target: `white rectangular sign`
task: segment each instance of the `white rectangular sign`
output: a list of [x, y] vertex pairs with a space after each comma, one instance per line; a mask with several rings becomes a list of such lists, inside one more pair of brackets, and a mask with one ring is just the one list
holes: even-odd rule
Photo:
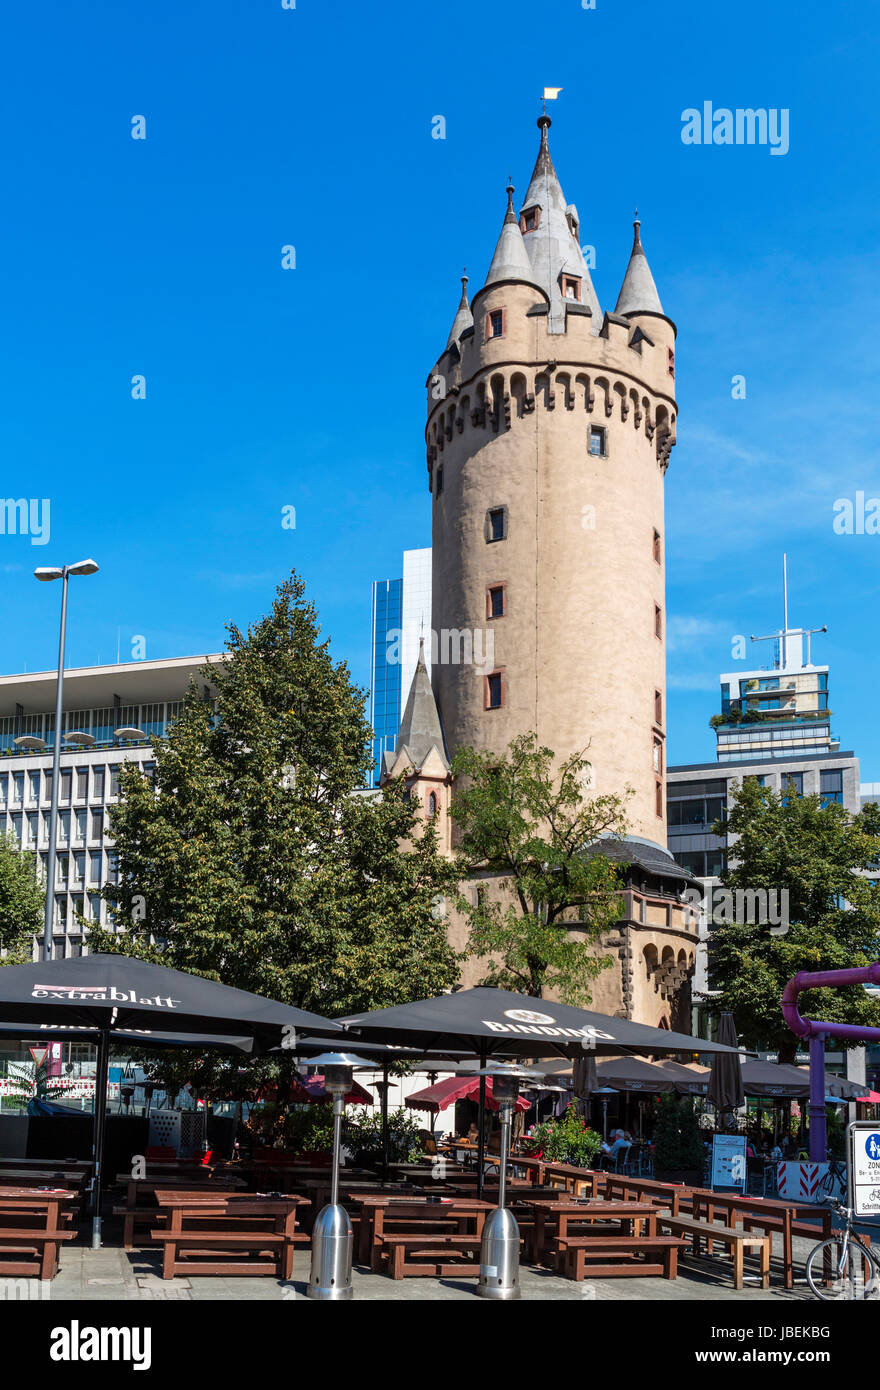
[[849, 1145], [849, 1200], [857, 1216], [880, 1216], [880, 1125], [875, 1122], [857, 1121], [848, 1125]]
[[711, 1184], [713, 1188], [738, 1188], [745, 1194], [746, 1188], [746, 1136], [735, 1134], [715, 1134], [713, 1139]]

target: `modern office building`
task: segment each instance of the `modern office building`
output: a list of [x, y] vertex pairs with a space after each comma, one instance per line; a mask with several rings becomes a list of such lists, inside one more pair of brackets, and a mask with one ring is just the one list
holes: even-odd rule
[[[828, 704], [829, 668], [811, 663], [811, 637], [827, 629], [799, 629], [788, 627], [787, 576], [784, 582], [784, 623], [778, 632], [751, 641], [773, 643], [773, 665], [720, 675], [721, 709], [712, 719], [717, 735], [716, 761], [670, 766], [667, 772], [668, 847], [679, 864], [697, 877], [706, 904], [726, 867], [730, 847], [726, 833], [713, 834], [713, 824], [726, 822], [735, 784], [750, 776], [772, 791], [821, 796], [826, 804], [833, 801], [856, 813], [863, 802], [858, 759], [853, 751], [840, 751], [840, 742], [831, 729], [831, 712]], [[711, 991], [707, 962], [708, 917], [705, 907], [700, 916], [700, 944], [694, 981], [695, 1000]]]
[[839, 741], [830, 729], [829, 666], [811, 663], [811, 641], [814, 634], [827, 632], [827, 628], [791, 628], [788, 622], [787, 562], [783, 556], [783, 628], [769, 636], [751, 637], [750, 641], [773, 643], [773, 666], [721, 674], [721, 711], [712, 718], [717, 740], [716, 760], [721, 763], [756, 762], [838, 751]]
[[[57, 958], [82, 954], [86, 922], [107, 924], [107, 905], [100, 896], [101, 887], [118, 880], [118, 870], [106, 814], [117, 798], [120, 766], [132, 760], [148, 773], [153, 763], [152, 740], [164, 734], [179, 711], [191, 678], [209, 692], [200, 668], [223, 658], [213, 655], [73, 669], [65, 671], [60, 769], [53, 955]], [[13, 836], [20, 846], [38, 853], [45, 868], [47, 860], [55, 725], [56, 673], [42, 672], [0, 677], [0, 832]]]
[[420, 636], [425, 638], [425, 660], [430, 672], [431, 580], [431, 548], [403, 551], [403, 573], [400, 579], [374, 581], [372, 588], [370, 722], [373, 729], [373, 782], [378, 785], [383, 753], [394, 750], [400, 725], [405, 694], [409, 691], [418, 661]]

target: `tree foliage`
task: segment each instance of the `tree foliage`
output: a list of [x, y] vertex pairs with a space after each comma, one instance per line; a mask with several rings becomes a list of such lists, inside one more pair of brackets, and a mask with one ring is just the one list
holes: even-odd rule
[[39, 876], [37, 855], [20, 849], [14, 837], [0, 835], [0, 947], [8, 952], [0, 961], [4, 965], [22, 963], [31, 958], [33, 936], [42, 932], [44, 914], [45, 888]]
[[[855, 815], [833, 802], [823, 807], [821, 796], [797, 796], [792, 789], [777, 793], [748, 778], [735, 788], [727, 823], [715, 823], [714, 832], [731, 836], [730, 864], [722, 880], [725, 888], [788, 892], [788, 930], [771, 931], [767, 923], [736, 921], [712, 928], [709, 946], [711, 989], [719, 991], [712, 1006], [733, 1012], [741, 1041], [750, 1047], [776, 1048], [780, 1061], [793, 1061], [799, 1043], [781, 1017], [781, 996], [785, 985], [798, 971], [819, 971], [868, 965], [877, 959], [880, 934], [880, 890], [865, 874], [880, 863], [880, 810], [872, 803]], [[880, 1027], [880, 1007], [859, 987], [813, 990], [800, 996], [800, 1011], [812, 1018]]]
[[[453, 770], [461, 782], [450, 811], [460, 833], [458, 856], [463, 873], [501, 879], [501, 899], [478, 890], [476, 903], [461, 894], [458, 903], [469, 924], [471, 951], [489, 959], [484, 983], [539, 996], [552, 987], [567, 1003], [584, 1004], [590, 1001], [590, 984], [612, 960], [595, 952], [596, 942], [618, 921], [622, 911], [619, 870], [596, 846], [603, 836], [618, 838], [625, 832], [624, 798], [612, 794], [589, 799], [585, 789], [589, 764], [582, 755], [572, 755], [557, 767], [554, 753], [531, 733], [515, 737], [504, 756], [462, 749], [454, 759]], [[578, 923], [577, 936], [570, 936], [565, 927], [574, 920]]]
[[[364, 716], [364, 693], [353, 686], [345, 663], [334, 663], [301, 579], [294, 574], [278, 590], [270, 612], [243, 633], [231, 625], [224, 662], [202, 670], [214, 696], [209, 702], [194, 682], [166, 739], [156, 741], [154, 780], [127, 764], [120, 773], [120, 802], [112, 813], [111, 828], [119, 858], [120, 883], [104, 890], [128, 928], [124, 936], [93, 931], [90, 947], [135, 954], [328, 1015], [395, 1004], [441, 992], [456, 982], [457, 958], [447, 941], [442, 901], [456, 890], [456, 869], [439, 854], [434, 828], [412, 837], [417, 813], [398, 783], [377, 794], [357, 794], [367, 778], [371, 732]], [[412, 848], [402, 852], [400, 842], [412, 838]]]

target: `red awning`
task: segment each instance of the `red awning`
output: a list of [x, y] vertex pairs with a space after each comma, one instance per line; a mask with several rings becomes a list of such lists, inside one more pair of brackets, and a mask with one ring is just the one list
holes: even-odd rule
[[[290, 1088], [290, 1104], [305, 1104], [317, 1101], [320, 1102], [332, 1100], [330, 1094], [325, 1090], [323, 1073], [312, 1073], [301, 1084], [295, 1082]], [[372, 1105], [374, 1100], [373, 1094], [353, 1080], [352, 1086], [345, 1098], [346, 1104], [359, 1104]]]
[[[458, 1101], [466, 1099], [479, 1100], [480, 1077], [454, 1076], [408, 1096], [405, 1101], [407, 1107], [436, 1114]], [[492, 1080], [487, 1078], [486, 1085], [487, 1108], [496, 1112], [499, 1107], [492, 1097]], [[516, 1103], [516, 1108], [521, 1111], [527, 1111], [532, 1103], [521, 1094]]]
[[865, 1095], [856, 1097], [855, 1104], [876, 1104], [880, 1103], [880, 1093], [872, 1090]]

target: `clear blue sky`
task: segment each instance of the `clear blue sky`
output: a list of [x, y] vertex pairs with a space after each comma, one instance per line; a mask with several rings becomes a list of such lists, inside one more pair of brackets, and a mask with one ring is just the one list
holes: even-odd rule
[[[501, 225], [508, 171], [522, 195], [535, 158], [541, 87], [561, 85], [550, 142], [566, 195], [580, 210], [582, 240], [597, 246], [596, 287], [603, 307], [613, 307], [628, 255], [634, 202], [664, 306], [678, 324], [679, 441], [667, 477], [670, 762], [712, 758], [718, 672], [731, 667], [732, 636], [770, 630], [781, 623], [781, 551], [789, 551], [792, 622], [830, 627], [814, 655], [831, 663], [831, 703], [842, 745], [861, 754], [863, 780], [880, 778], [877, 623], [879, 535], [838, 536], [831, 528], [835, 498], [879, 495], [877, 374], [880, 271], [876, 136], [877, 10], [860, 3], [675, 3], [563, 0], [420, 4], [255, 0], [161, 0], [147, 5], [41, 3], [4, 12], [0, 142], [3, 359], [0, 374], [0, 495], [51, 498], [51, 544], [0, 536], [0, 671], [49, 668], [55, 660], [58, 591], [31, 579], [33, 565], [96, 557], [102, 572], [71, 587], [70, 665], [112, 660], [140, 633], [151, 658], [218, 649], [228, 619], [243, 625], [268, 607], [275, 584], [294, 564], [305, 576], [335, 650], [368, 683], [370, 581], [400, 574], [402, 549], [431, 543], [423, 438], [425, 378], [451, 325], [463, 263], [479, 286]], [[683, 146], [681, 111], [709, 100], [717, 107], [789, 108], [791, 149]], [[132, 401], [130, 378], [145, 374], [147, 399]], [[132, 116], [146, 117], [147, 140], [130, 139]], [[296, 246], [296, 270], [281, 270], [282, 245]], [[431, 118], [446, 116], [447, 140], [431, 139]], [[733, 375], [746, 376], [747, 399], [731, 399]], [[281, 529], [282, 506], [296, 507], [296, 530]]]

